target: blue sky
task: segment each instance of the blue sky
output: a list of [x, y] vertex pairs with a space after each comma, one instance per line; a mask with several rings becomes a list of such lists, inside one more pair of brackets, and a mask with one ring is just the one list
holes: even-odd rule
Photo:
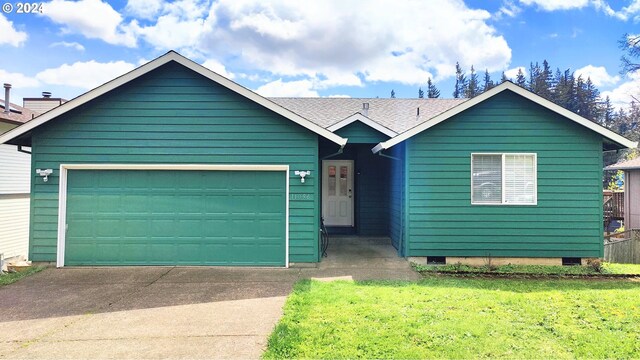
[[494, 79], [498, 80], [503, 70], [514, 77], [518, 67], [528, 68], [530, 62], [547, 59], [553, 68], [571, 69], [591, 78], [604, 95], [609, 95], [617, 106], [623, 106], [640, 93], [640, 74], [619, 75], [621, 51], [617, 43], [625, 33], [640, 33], [640, 0], [619, 1], [591, 0], [449, 0], [413, 1], [391, 0], [365, 1], [326, 0], [313, 2], [300, 1], [232, 0], [205, 1], [195, 0], [166, 1], [160, 0], [137, 0], [119, 1], [83, 0], [77, 1], [55, 0], [42, 3], [41, 13], [17, 13], [18, 3], [8, 0], [14, 9], [0, 13], [0, 82], [12, 82], [14, 100], [50, 91], [56, 96], [72, 98], [172, 49], [265, 96], [322, 96], [387, 97], [393, 88], [398, 97], [416, 97], [418, 88], [432, 78], [444, 97], [451, 97], [455, 61], [467, 69], [473, 64], [480, 74], [487, 68]]

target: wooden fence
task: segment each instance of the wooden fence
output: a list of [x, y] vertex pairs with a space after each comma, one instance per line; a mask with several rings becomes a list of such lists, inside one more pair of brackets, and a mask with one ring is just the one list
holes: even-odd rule
[[604, 251], [604, 260], [608, 262], [619, 263], [640, 264], [640, 229], [632, 229], [616, 234], [605, 236]]

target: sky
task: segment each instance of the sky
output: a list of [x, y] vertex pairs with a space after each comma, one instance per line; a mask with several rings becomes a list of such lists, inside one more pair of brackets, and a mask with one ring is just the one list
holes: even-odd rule
[[98, 0], [56, 0], [37, 3], [32, 9], [12, 0], [4, 0], [0, 17], [0, 82], [13, 84], [12, 99], [19, 104], [22, 97], [38, 97], [44, 91], [51, 91], [54, 97], [73, 98], [169, 51], [174, 50], [264, 96], [345, 97], [389, 97], [392, 89], [399, 98], [417, 97], [419, 87], [425, 88], [430, 77], [445, 98], [452, 97], [456, 61], [468, 72], [472, 64], [481, 77], [487, 69], [494, 80], [499, 80], [503, 71], [513, 79], [521, 66], [526, 74], [530, 63], [547, 60], [553, 68], [568, 69], [591, 79], [604, 96], [609, 96], [616, 107], [623, 107], [640, 94], [640, 74], [620, 74], [620, 58], [624, 53], [618, 46], [625, 33], [640, 34], [640, 0], [617, 1], [591, 0], [328, 0], [317, 1], [219, 0], [214, 1], [186, 0], [173, 1], [155, 0], [102, 1]]

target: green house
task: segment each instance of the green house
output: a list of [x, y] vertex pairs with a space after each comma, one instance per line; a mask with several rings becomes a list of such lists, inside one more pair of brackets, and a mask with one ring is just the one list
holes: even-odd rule
[[284, 266], [321, 260], [319, 241], [322, 219], [332, 235], [385, 237], [401, 256], [433, 261], [475, 261], [489, 257], [504, 261], [547, 263], [602, 257], [602, 151], [636, 147], [635, 143], [508, 82], [469, 100], [282, 98], [267, 99], [175, 53], [171, 52], [72, 100], [1, 136], [0, 143], [32, 148], [30, 259], [39, 262], [56, 262], [57, 266], [102, 265], [205, 265]]

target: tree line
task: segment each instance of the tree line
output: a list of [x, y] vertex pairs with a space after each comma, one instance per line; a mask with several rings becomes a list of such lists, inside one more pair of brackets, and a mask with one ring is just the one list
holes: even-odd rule
[[[508, 78], [503, 71], [500, 80], [494, 82], [487, 69], [481, 78], [472, 65], [468, 73], [456, 62], [455, 84], [452, 94], [454, 98], [471, 98], [491, 89], [504, 81], [509, 81], [586, 118], [629, 138], [638, 140], [638, 123], [640, 119], [640, 104], [634, 100], [627, 109], [615, 109], [609, 97], [602, 98], [599, 91], [590, 78], [577, 75], [570, 69], [562, 70], [558, 67], [554, 71], [546, 59], [541, 62], [531, 62], [526, 76], [521, 67], [514, 78]], [[421, 86], [418, 90], [418, 98], [440, 98], [440, 91], [429, 78], [427, 82], [426, 93]], [[627, 63], [632, 65], [627, 57]]]

